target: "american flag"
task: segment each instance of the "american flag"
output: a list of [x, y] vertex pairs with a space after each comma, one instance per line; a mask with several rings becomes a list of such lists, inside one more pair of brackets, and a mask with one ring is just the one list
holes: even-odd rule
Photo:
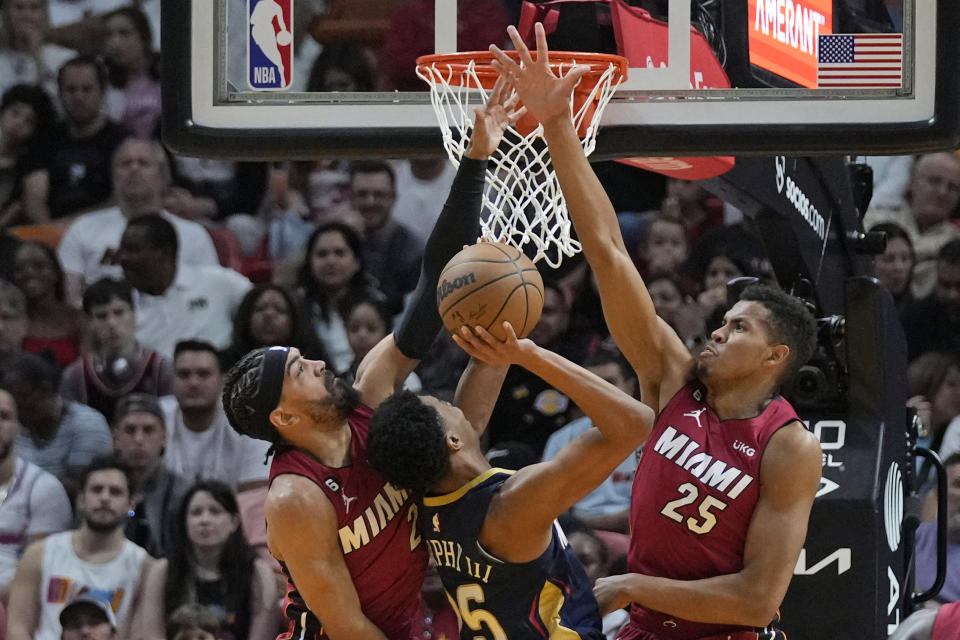
[[898, 88], [902, 86], [902, 34], [835, 34], [833, 35], [820, 35], [818, 39], [818, 87]]

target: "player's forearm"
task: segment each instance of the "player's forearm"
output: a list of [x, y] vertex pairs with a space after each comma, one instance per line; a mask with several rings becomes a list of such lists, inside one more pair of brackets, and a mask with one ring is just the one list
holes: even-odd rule
[[508, 365], [492, 365], [484, 363], [475, 359], [471, 359], [459, 382], [455, 393], [454, 404], [461, 409], [467, 419], [479, 435], [483, 434], [495, 406], [508, 369]]
[[596, 427], [609, 439], [623, 440], [628, 439], [639, 442], [648, 436], [654, 415], [651, 409], [604, 380], [559, 355], [533, 344], [533, 348], [524, 351], [517, 363], [541, 378], [566, 395], [590, 417]]
[[687, 581], [635, 574], [629, 574], [627, 591], [631, 601], [648, 608], [695, 622], [741, 625], [763, 627], [771, 622], [781, 602], [771, 602], [770, 591], [762, 581], [752, 580], [739, 573]]
[[583, 152], [580, 140], [569, 118], [544, 123], [544, 131], [551, 159], [571, 217], [584, 251], [591, 264], [609, 254], [617, 252], [626, 252], [616, 215], [607, 195]]

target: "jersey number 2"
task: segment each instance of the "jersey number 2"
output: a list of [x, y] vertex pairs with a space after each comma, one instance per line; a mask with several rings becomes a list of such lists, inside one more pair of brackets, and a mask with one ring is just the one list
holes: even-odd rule
[[474, 636], [474, 640], [508, 640], [506, 633], [494, 615], [485, 609], [471, 608], [471, 602], [482, 604], [485, 600], [483, 589], [480, 584], [473, 583], [461, 585], [457, 588], [456, 601], [448, 595], [449, 600], [462, 624], [474, 631], [483, 633], [484, 624], [489, 631], [489, 636], [485, 634]]
[[409, 538], [411, 551], [416, 549], [420, 544], [422, 540], [418, 527], [418, 507], [416, 503], [410, 505], [407, 516], [407, 521], [411, 523]]
[[[691, 516], [686, 519], [685, 523], [688, 529], [699, 535], [705, 534], [712, 530], [717, 523], [716, 515], [710, 510], [722, 511], [727, 507], [727, 503], [707, 494], [699, 504], [697, 509], [701, 519]], [[661, 510], [661, 514], [679, 523], [684, 523], [684, 517], [676, 510], [697, 501], [699, 495], [699, 491], [696, 485], [688, 482], [680, 485], [677, 489], [683, 496], [669, 502]]]

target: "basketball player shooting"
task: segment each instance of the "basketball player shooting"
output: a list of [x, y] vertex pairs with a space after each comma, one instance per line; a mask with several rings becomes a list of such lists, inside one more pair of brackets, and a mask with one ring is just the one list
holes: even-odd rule
[[733, 640], [779, 637], [771, 624], [784, 597], [806, 535], [809, 514], [819, 483], [822, 457], [817, 439], [803, 427], [789, 403], [777, 394], [778, 386], [807, 360], [815, 347], [815, 322], [801, 302], [770, 286], [747, 287], [697, 358], [692, 357], [674, 331], [656, 315], [651, 298], [626, 249], [612, 205], [584, 155], [570, 119], [570, 93], [585, 70], [576, 67], [559, 79], [546, 64], [549, 55], [543, 26], [538, 24], [536, 60], [513, 27], [508, 30], [522, 64], [515, 63], [496, 46], [491, 46], [498, 72], [511, 83], [530, 115], [542, 123], [549, 152], [586, 257], [597, 278], [604, 313], [614, 339], [637, 372], [643, 398], [658, 415], [638, 466], [632, 490], [629, 574], [599, 580], [594, 589], [602, 614], [631, 604], [630, 621], [618, 636], [623, 640], [687, 639], [724, 637]]
[[[541, 348], [528, 339], [518, 340], [510, 323], [504, 321], [505, 342], [478, 326], [475, 333], [464, 326], [453, 339], [474, 358], [461, 378], [454, 405], [407, 391], [400, 391], [380, 405], [371, 422], [368, 449], [369, 460], [394, 485], [424, 496], [421, 528], [444, 585], [461, 617], [461, 640], [483, 637], [535, 640], [553, 638], [603, 640], [601, 620], [586, 573], [554, 520], [601, 483], [643, 442], [655, 418], [652, 410], [611, 384], [558, 355]], [[571, 398], [597, 425], [563, 448], [554, 459], [513, 472], [492, 468], [484, 456], [479, 441], [500, 390], [506, 368], [510, 363], [523, 366]]]
[[369, 420], [375, 408], [399, 387], [429, 348], [441, 326], [434, 294], [439, 273], [452, 255], [477, 239], [487, 157], [496, 149], [507, 126], [523, 115], [498, 81], [485, 107], [477, 110], [472, 136], [447, 200], [426, 245], [420, 279], [409, 310], [398, 329], [375, 346], [360, 363], [353, 386], [329, 371], [324, 362], [305, 360], [295, 348], [276, 347], [251, 351], [228, 372], [223, 397], [224, 408], [234, 430], [273, 443], [274, 455], [265, 507], [269, 550], [280, 563], [289, 583], [283, 609], [290, 625], [285, 637], [340, 640], [407, 640], [420, 603], [419, 594], [428, 559], [418, 528], [420, 505], [407, 493], [390, 486], [367, 462], [366, 447]]

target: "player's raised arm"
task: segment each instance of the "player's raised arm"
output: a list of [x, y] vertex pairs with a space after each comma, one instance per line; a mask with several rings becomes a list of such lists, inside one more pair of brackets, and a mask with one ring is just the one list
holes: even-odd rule
[[481, 538], [491, 551], [513, 562], [529, 561], [540, 555], [549, 541], [553, 520], [594, 489], [629, 455], [647, 438], [655, 417], [652, 409], [599, 377], [562, 357], [538, 346], [530, 340], [518, 340], [508, 322], [504, 324], [508, 337], [506, 341], [500, 341], [478, 326], [474, 333], [465, 328], [453, 339], [474, 358], [492, 365], [518, 364], [537, 375], [565, 394], [589, 416], [595, 426], [562, 449], [554, 459], [523, 468], [507, 481], [490, 507]]
[[495, 58], [493, 64], [515, 89], [529, 114], [542, 123], [551, 158], [573, 222], [587, 259], [596, 275], [605, 316], [616, 343], [637, 372], [644, 399], [657, 410], [687, 381], [694, 361], [674, 331], [657, 317], [651, 298], [626, 249], [612, 204], [586, 158], [571, 119], [570, 93], [586, 69], [578, 66], [559, 79], [548, 65], [549, 54], [542, 25], [536, 24], [537, 56], [535, 60], [515, 29], [507, 29], [522, 62], [518, 64], [496, 47], [490, 46]]
[[485, 106], [474, 110], [476, 116], [472, 134], [446, 202], [426, 243], [420, 277], [410, 305], [396, 332], [388, 336], [371, 350], [359, 365], [355, 385], [367, 405], [375, 407], [401, 384], [428, 350], [442, 326], [436, 305], [436, 288], [440, 273], [448, 261], [466, 245], [475, 244], [480, 232], [479, 218], [488, 158], [496, 149], [506, 128], [523, 115], [524, 109], [516, 109], [516, 98], [511, 96], [504, 81], [497, 81]]

